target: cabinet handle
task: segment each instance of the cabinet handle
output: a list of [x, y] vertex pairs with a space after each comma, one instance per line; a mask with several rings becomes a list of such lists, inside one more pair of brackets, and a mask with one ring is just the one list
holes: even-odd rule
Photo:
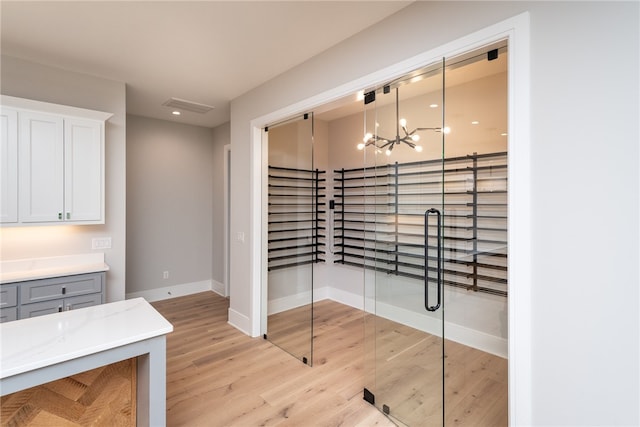
[[66, 287], [63, 286], [62, 289], [62, 295], [65, 295], [66, 293]]
[[66, 219], [69, 220], [71, 216], [69, 211], [68, 213], [67, 211], [66, 215]]
[[68, 304], [65, 309], [65, 311], [68, 311], [72, 310], [72, 305], [70, 304]]
[[58, 219], [61, 220], [62, 220], [62, 214], [60, 211], [58, 214]]
[[63, 307], [62, 306], [58, 306], [58, 312], [62, 312]]

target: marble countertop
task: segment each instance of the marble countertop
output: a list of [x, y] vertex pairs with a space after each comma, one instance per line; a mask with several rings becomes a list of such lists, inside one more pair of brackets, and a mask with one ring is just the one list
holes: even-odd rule
[[104, 253], [91, 253], [87, 254], [82, 254], [52, 257], [0, 261], [0, 284], [19, 282], [31, 280], [80, 274], [98, 272], [108, 271], [109, 267], [104, 261]]
[[173, 332], [173, 326], [143, 298], [127, 300], [4, 323], [0, 324], [0, 378], [4, 378], [80, 357]]

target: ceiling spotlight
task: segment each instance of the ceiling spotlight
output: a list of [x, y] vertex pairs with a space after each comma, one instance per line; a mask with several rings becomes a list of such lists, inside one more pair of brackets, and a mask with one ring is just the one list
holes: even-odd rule
[[479, 124], [479, 121], [475, 121], [475, 120], [471, 122], [472, 125], [476, 125]]
[[172, 111], [172, 114], [177, 116], [181, 115], [181, 112], [177, 110], [173, 110], [175, 111]]
[[437, 108], [438, 106], [438, 104], [434, 103], [432, 105], [431, 103], [429, 107], [432, 108]]

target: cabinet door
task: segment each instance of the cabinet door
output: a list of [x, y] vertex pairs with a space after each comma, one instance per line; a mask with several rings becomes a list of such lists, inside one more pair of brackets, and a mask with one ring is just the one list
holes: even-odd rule
[[20, 112], [19, 117], [20, 126], [19, 145], [19, 183], [20, 191], [19, 202], [20, 218], [21, 222], [56, 222], [62, 220], [63, 214], [63, 182], [64, 176], [63, 172], [64, 152], [63, 139], [64, 131], [62, 118], [51, 115], [27, 112]]
[[0, 223], [15, 223], [18, 219], [18, 167], [17, 169], [18, 155], [17, 111], [2, 107], [0, 114]]
[[102, 128], [103, 124], [97, 121], [74, 119], [65, 119], [64, 125], [65, 131], [65, 212], [64, 217], [65, 221], [86, 221], [101, 222], [103, 218], [103, 199], [104, 177], [103, 162], [104, 148]]

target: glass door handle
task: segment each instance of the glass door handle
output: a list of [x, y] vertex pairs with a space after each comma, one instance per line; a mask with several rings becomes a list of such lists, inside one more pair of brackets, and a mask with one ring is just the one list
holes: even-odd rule
[[[441, 215], [440, 211], [434, 208], [432, 208], [425, 211], [424, 216], [424, 279], [425, 309], [432, 312], [436, 311], [441, 305], [442, 264], [441, 229]], [[431, 214], [436, 214], [437, 218], [437, 300], [437, 304], [432, 306], [429, 303], [429, 293], [428, 260], [429, 240], [428, 219]]]

